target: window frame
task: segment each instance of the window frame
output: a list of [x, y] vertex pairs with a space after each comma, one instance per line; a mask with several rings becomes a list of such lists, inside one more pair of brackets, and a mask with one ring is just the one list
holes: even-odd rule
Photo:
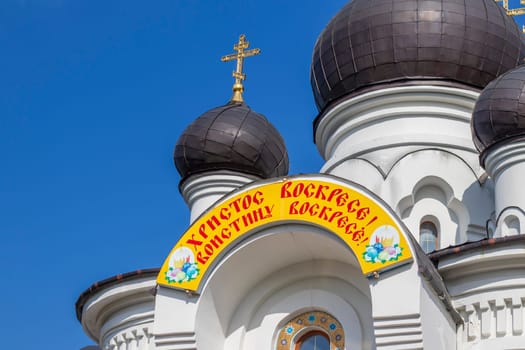
[[289, 320], [277, 330], [275, 348], [277, 350], [293, 350], [300, 349], [295, 345], [314, 332], [321, 332], [326, 336], [329, 342], [329, 350], [341, 350], [345, 349], [345, 332], [340, 322], [332, 315], [323, 311], [316, 310], [303, 312], [295, 316], [288, 319]]
[[329, 335], [322, 331], [318, 329], [307, 330], [304, 334], [299, 334], [299, 339], [296, 341], [294, 341], [294, 350], [300, 350], [302, 345], [306, 340], [312, 336], [320, 335], [321, 336], [327, 340], [329, 345], [329, 348], [331, 348], [331, 343]]
[[[428, 254], [439, 249], [439, 229], [437, 224], [431, 220], [423, 220], [420, 222], [419, 229], [419, 242], [421, 247], [425, 253], [426, 254]], [[422, 231], [424, 230], [430, 232], [431, 234], [434, 238], [434, 249], [429, 251], [426, 251], [423, 244], [422, 237]], [[432, 226], [429, 229], [428, 226]], [[423, 226], [427, 226], [428, 227], [423, 227]]]

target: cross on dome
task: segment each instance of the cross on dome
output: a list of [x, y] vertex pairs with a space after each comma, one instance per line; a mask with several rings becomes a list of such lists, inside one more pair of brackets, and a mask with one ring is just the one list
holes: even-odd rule
[[235, 78], [235, 82], [233, 86], [233, 95], [230, 101], [240, 103], [244, 102], [242, 95], [244, 89], [242, 81], [246, 79], [246, 74], [243, 73], [243, 68], [244, 58], [260, 54], [261, 50], [257, 48], [244, 51], [249, 47], [249, 42], [244, 39], [246, 38], [245, 34], [241, 34], [238, 42], [233, 48], [237, 53], [226, 55], [221, 57], [221, 61], [224, 62], [235, 60], [237, 60], [237, 64], [236, 69], [231, 75]]

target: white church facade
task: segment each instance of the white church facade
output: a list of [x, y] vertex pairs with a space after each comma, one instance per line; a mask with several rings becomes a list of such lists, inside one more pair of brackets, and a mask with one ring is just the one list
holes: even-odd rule
[[288, 154], [281, 135], [264, 116], [250, 109], [242, 100], [242, 59], [258, 53], [241, 37], [235, 47], [236, 53], [223, 58], [239, 60], [232, 101], [203, 113], [180, 136], [173, 159], [182, 179], [179, 188], [191, 211], [189, 226], [159, 269], [138, 270], [95, 283], [79, 297], [75, 310], [85, 332], [104, 350], [271, 350], [525, 349], [525, 143], [525, 65], [525, 41], [517, 25], [494, 0], [352, 0], [338, 12], [321, 33], [314, 48], [310, 79], [319, 114], [314, 123], [314, 141], [325, 162], [318, 174], [288, 175]]

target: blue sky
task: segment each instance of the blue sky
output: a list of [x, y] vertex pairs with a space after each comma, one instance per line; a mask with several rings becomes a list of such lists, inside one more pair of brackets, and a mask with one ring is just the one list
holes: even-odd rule
[[262, 48], [261, 56], [248, 59], [245, 66], [247, 75], [245, 99], [252, 108], [268, 117], [285, 138], [290, 156], [292, 173], [317, 172], [322, 163], [312, 140], [312, 122], [317, 113], [309, 84], [311, 52], [318, 34], [346, 0], [263, 1], [247, 0], [222, 1], [174, 0], [145, 1], [1, 0], [0, 5], [0, 234], [2, 238], [0, 261], [5, 269], [0, 296], [2, 303], [0, 327], [7, 335], [2, 340], [5, 349], [76, 349], [91, 344], [75, 317], [74, 304], [79, 294], [94, 282], [116, 274], [143, 268], [159, 267], [188, 224], [188, 210], [178, 191], [179, 176], [173, 165], [172, 152], [178, 137], [190, 122], [208, 109], [225, 103], [230, 98], [234, 63], [221, 63], [220, 56], [231, 53], [239, 34], [245, 33], [252, 46]]
[[1, 261], [4, 271], [0, 299], [3, 303], [0, 327], [8, 336], [2, 338], [5, 349], [76, 349], [91, 344], [75, 317], [74, 304], [79, 294], [94, 282], [116, 274], [142, 268], [159, 267], [188, 224], [188, 210], [178, 191], [179, 177], [172, 160], [174, 145], [185, 127], [203, 112], [228, 101], [231, 95], [233, 63], [221, 63], [220, 56], [231, 53], [239, 34], [245, 33], [252, 46], [261, 48], [262, 55], [246, 60], [246, 101], [255, 110], [266, 115], [282, 133], [289, 149], [292, 173], [317, 172], [322, 163], [313, 143], [311, 124], [316, 112], [309, 84], [309, 67], [312, 49], [317, 36], [344, 1], [234, 1], [161, 0], [155, 1], [1, 0], [0, 5], [0, 207]]

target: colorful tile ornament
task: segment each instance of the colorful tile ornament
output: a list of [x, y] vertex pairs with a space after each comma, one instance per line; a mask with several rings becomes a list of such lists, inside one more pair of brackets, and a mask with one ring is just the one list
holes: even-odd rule
[[[344, 336], [343, 329], [339, 321], [329, 314], [322, 311], [311, 311], [298, 315], [282, 327], [278, 335], [279, 343], [277, 346], [277, 350], [293, 350], [297, 334], [306, 329], [309, 330], [317, 330], [324, 331], [330, 340], [330, 350], [337, 350], [344, 349]], [[306, 318], [307, 322], [303, 322]]]

